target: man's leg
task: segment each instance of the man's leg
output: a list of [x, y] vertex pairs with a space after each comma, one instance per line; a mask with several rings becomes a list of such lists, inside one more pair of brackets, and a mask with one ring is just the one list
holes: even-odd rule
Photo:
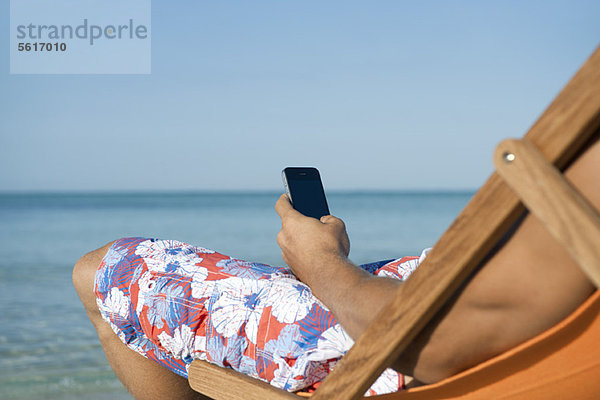
[[112, 242], [105, 246], [86, 254], [76, 263], [73, 273], [73, 283], [85, 308], [88, 317], [94, 326], [108, 360], [116, 375], [131, 394], [137, 399], [202, 399], [206, 398], [191, 389], [186, 379], [147, 359], [125, 346], [112, 330], [109, 324], [103, 320], [98, 309], [94, 292], [94, 279], [97, 268]]

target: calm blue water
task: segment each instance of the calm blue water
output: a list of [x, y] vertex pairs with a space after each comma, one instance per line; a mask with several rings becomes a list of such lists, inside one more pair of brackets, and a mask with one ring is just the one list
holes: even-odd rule
[[[176, 239], [210, 248], [235, 257], [273, 264], [283, 264], [275, 238], [281, 222], [272, 208], [280, 193], [192, 193], [188, 194], [72, 194], [0, 195], [0, 399], [77, 399], [85, 395], [86, 399], [130, 399], [109, 367], [93, 329], [86, 317], [71, 283], [72, 266], [81, 255], [114, 239], [126, 236], [142, 236]], [[471, 193], [328, 193], [331, 212], [345, 220], [352, 244], [351, 259], [358, 263], [420, 254], [421, 249], [432, 245], [471, 197]]]

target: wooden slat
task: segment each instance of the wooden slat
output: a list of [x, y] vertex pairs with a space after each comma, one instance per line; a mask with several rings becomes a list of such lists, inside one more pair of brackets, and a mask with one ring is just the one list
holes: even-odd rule
[[532, 214], [536, 216], [546, 228], [569, 253], [590, 279], [596, 287], [600, 287], [600, 217], [593, 206], [570, 184], [555, 167], [551, 165], [535, 147], [526, 140], [512, 140], [504, 140], [496, 149], [494, 160], [497, 172], [519, 197]]
[[196, 360], [191, 365], [189, 369], [189, 384], [195, 390], [213, 399], [218, 400], [245, 399], [243, 400], [269, 400], [300, 399], [300, 397], [280, 389], [274, 387], [265, 382], [245, 375], [228, 368], [222, 368], [204, 361]]
[[[379, 375], [398, 357], [457, 288], [476, 267], [522, 211], [522, 205], [506, 184], [494, 173], [470, 202], [434, 247], [420, 267], [401, 287], [395, 297], [381, 312], [314, 394], [314, 400], [333, 399], [359, 399]], [[562, 169], [596, 130], [600, 124], [600, 50], [597, 49], [525, 136], [539, 148], [547, 159]]]

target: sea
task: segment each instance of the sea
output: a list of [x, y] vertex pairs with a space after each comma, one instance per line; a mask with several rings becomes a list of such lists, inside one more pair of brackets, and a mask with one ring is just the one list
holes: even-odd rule
[[[276, 265], [284, 264], [275, 238], [282, 224], [274, 209], [279, 192], [204, 192], [162, 193], [40, 193], [0, 194], [0, 399], [131, 399], [108, 364], [94, 330], [86, 316], [71, 282], [72, 267], [80, 256], [117, 238], [135, 236], [175, 239], [215, 250], [233, 257]], [[350, 260], [358, 264], [420, 254], [422, 249], [432, 246], [469, 200], [473, 192], [333, 192], [327, 193], [330, 211], [345, 221], [351, 244]]]

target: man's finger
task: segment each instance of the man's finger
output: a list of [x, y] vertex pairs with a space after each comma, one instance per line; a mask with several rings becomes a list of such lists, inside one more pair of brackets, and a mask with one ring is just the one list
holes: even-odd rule
[[320, 218], [320, 221], [323, 223], [327, 223], [331, 222], [336, 218], [331, 215], [325, 215]]
[[320, 221], [325, 224], [338, 224], [345, 227], [345, 226], [344, 222], [340, 219], [334, 216], [330, 215], [327, 215], [320, 218]]
[[293, 212], [298, 212], [293, 209], [293, 208], [291, 204], [287, 195], [286, 194], [282, 194], [279, 198], [275, 205], [275, 209], [278, 215], [283, 219], [288, 213]]

